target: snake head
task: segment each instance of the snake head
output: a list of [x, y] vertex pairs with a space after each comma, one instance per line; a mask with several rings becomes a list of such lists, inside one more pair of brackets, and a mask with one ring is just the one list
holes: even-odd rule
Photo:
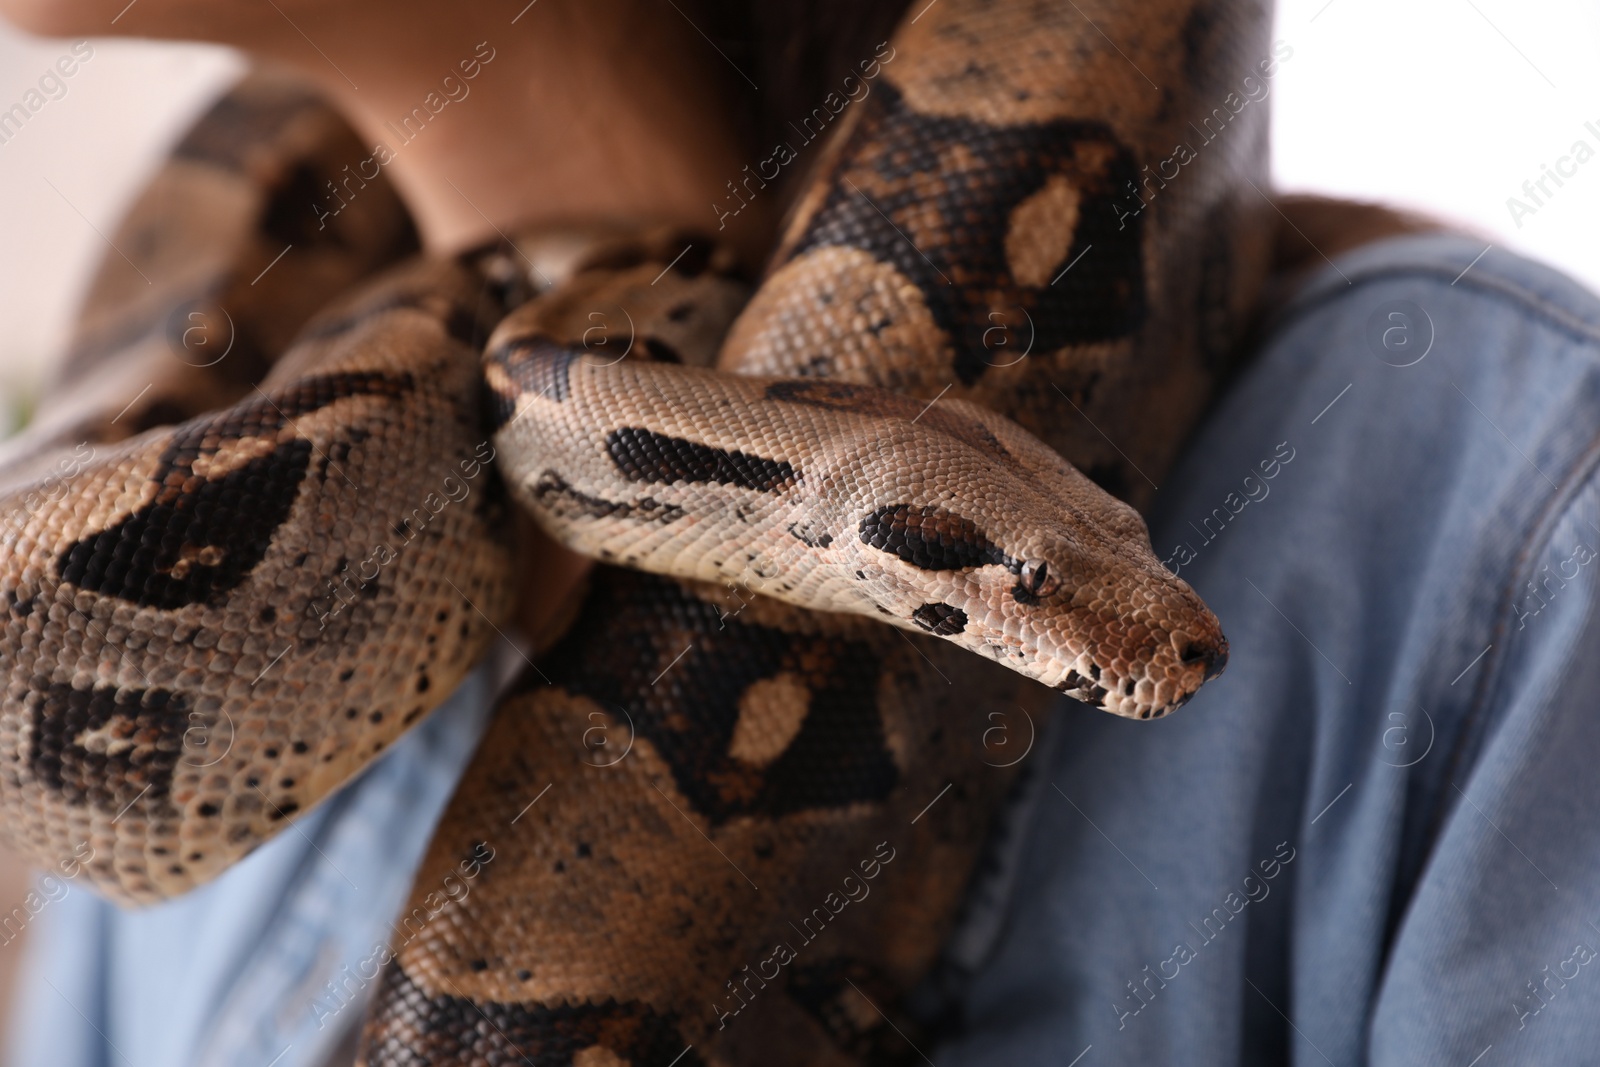
[[1138, 514], [1052, 454], [1030, 464], [1016, 462], [1026, 446], [1017, 433], [1006, 432], [1011, 457], [998, 465], [943, 449], [942, 464], [954, 489], [929, 500], [920, 494], [855, 513], [850, 546], [858, 589], [874, 601], [878, 613], [905, 627], [944, 637], [1087, 703], [1120, 716], [1143, 719], [1161, 717], [1180, 706], [1227, 664], [1228, 646], [1218, 621], [1188, 584], [1166, 569], [1151, 548], [1147, 528]]
[[1117, 523], [1097, 522], [1080, 511], [1063, 517], [1061, 529], [1042, 528], [1017, 549], [996, 565], [975, 570], [968, 581], [998, 625], [980, 625], [973, 636], [990, 650], [991, 655], [1084, 702], [1122, 716], [1144, 719], [1160, 717], [1182, 705], [1207, 681], [1221, 673], [1228, 659], [1228, 645], [1217, 620], [1189, 585], [1165, 569], [1150, 549], [1142, 521], [1129, 510]]
[[1119, 716], [1153, 719], [1181, 705], [1225, 664], [1227, 646], [1217, 621], [1193, 591], [1155, 558], [1143, 520], [1015, 423], [966, 401], [925, 402], [866, 386], [804, 380], [744, 378], [691, 368], [630, 362], [594, 367], [572, 348], [541, 342], [495, 351], [485, 376], [500, 400], [497, 441], [508, 482], [551, 534], [574, 550], [628, 566], [693, 579], [725, 582], [804, 607], [856, 612], [945, 638]]

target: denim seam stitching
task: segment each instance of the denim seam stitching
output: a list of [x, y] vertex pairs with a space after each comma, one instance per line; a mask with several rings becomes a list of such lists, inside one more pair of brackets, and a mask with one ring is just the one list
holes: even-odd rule
[[[1600, 436], [1596, 436], [1573, 465], [1560, 490], [1549, 497], [1538, 520], [1532, 526], [1519, 552], [1514, 556], [1503, 585], [1502, 601], [1490, 634], [1501, 653], [1489, 655], [1467, 708], [1461, 732], [1451, 758], [1450, 773], [1451, 780], [1469, 757], [1480, 751], [1487, 738], [1490, 700], [1501, 689], [1513, 639], [1509, 625], [1515, 610], [1516, 594], [1525, 575], [1531, 573], [1534, 563], [1553, 547], [1555, 532], [1573, 510], [1584, 491], [1595, 487], [1597, 469], [1600, 465]], [[1430, 856], [1445, 821], [1458, 805], [1450, 804], [1441, 809], [1430, 837], [1428, 852]]]
[[[1460, 283], [1473, 290], [1511, 304], [1549, 328], [1585, 346], [1600, 346], [1600, 323], [1592, 323], [1579, 317], [1567, 309], [1515, 283], [1496, 276], [1465, 279], [1457, 275], [1451, 285]], [[1357, 270], [1346, 288], [1332, 288], [1325, 282], [1316, 283], [1293, 298], [1274, 315], [1265, 332], [1269, 337], [1279, 332], [1285, 323], [1349, 293], [1357, 286], [1398, 277], [1430, 281], [1442, 280], [1447, 271], [1434, 264], [1418, 262], [1378, 266]], [[1596, 361], [1600, 363], [1600, 353], [1595, 353]]]

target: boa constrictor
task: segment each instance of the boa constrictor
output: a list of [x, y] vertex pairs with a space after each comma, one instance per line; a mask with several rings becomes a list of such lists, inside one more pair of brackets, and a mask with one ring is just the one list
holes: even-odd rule
[[[750, 300], [727, 251], [669, 232], [543, 231], [452, 261], [404, 258], [416, 241], [392, 192], [373, 181], [324, 230], [308, 207], [356, 143], [314, 99], [268, 76], [245, 83], [189, 134], [122, 228], [157, 287], [102, 267], [59, 395], [5, 457], [0, 600], [0, 799], [6, 841], [44, 864], [76, 854], [88, 879], [123, 902], [162, 900], [212, 878], [341, 784], [446, 696], [496, 639], [514, 604], [509, 492], [558, 538], [605, 561], [565, 634], [511, 689], [433, 839], [366, 1025], [365, 1063], [838, 1063], [919, 1058], [906, 993], [930, 973], [1014, 776], [1012, 757], [1059, 689], [1121, 716], [1158, 717], [1185, 701], [1226, 659], [1219, 625], [1186, 585], [1161, 567], [1129, 502], [1143, 503], [1224, 371], [1266, 269], [1264, 109], [1248, 112], [1156, 194], [1147, 169], [1268, 53], [1260, 4], [1060, 5], [1029, 0], [940, 0], [903, 20], [875, 90], [845, 115], [801, 192], [765, 278]], [[437, 908], [438, 887], [466, 873], [473, 891]], [[1013, 721], [1017, 744], [995, 756], [995, 717]], [[287, 242], [297, 269], [260, 273]], [[204, 344], [224, 319], [229, 346], [220, 360]]]

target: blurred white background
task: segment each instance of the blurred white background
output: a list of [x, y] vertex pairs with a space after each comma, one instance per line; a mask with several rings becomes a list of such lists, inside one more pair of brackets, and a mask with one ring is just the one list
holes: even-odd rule
[[[0, 400], [27, 391], [63, 344], [77, 303], [97, 262], [110, 249], [105, 241], [166, 150], [211, 99], [244, 70], [241, 61], [224, 49], [95, 39], [92, 54], [65, 83], [65, 95], [49, 101], [0, 147]], [[0, 113], [24, 97], [70, 48], [71, 42], [26, 37], [0, 20]], [[12, 403], [0, 409], [0, 436], [6, 434]]]
[[[1482, 232], [1487, 242], [1552, 263], [1600, 290], [1600, 7], [1591, 0], [1304, 0], [1279, 0], [1275, 35], [1296, 50], [1274, 81], [1274, 177], [1279, 188], [1357, 197], [1410, 206]], [[1553, 194], [1518, 226], [1506, 204], [1509, 197], [1527, 200], [1522, 183], [1540, 179], [1582, 139], [1596, 156], [1583, 165], [1563, 164], [1576, 174], [1545, 185]]]
[[[1589, 0], [1410, 0], [1280, 0], [1276, 36], [1295, 50], [1273, 82], [1275, 176], [1279, 188], [1356, 196], [1417, 207], [1482, 232], [1486, 242], [1548, 260], [1600, 289], [1600, 157], [1587, 162], [1517, 225], [1506, 204], [1582, 139], [1600, 154], [1600, 7]], [[0, 152], [0, 397], [27, 390], [59, 349], [77, 299], [120, 213], [187, 122], [241, 70], [236, 58], [222, 49], [97, 40], [94, 55], [67, 83], [67, 95], [46, 104]], [[0, 24], [0, 109], [20, 99], [68, 48], [66, 42], [30, 40]]]

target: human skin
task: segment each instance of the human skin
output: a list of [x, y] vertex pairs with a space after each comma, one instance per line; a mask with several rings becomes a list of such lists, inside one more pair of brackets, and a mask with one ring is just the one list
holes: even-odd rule
[[[729, 93], [748, 91], [680, 9], [654, 0], [519, 0], [135, 0], [0, 0], [0, 13], [25, 30], [54, 37], [117, 36], [212, 42], [237, 48], [253, 57], [293, 68], [316, 84], [353, 123], [365, 142], [394, 142], [385, 125], [407, 114], [486, 45], [494, 56], [469, 83], [470, 95], [452, 104], [385, 167], [417, 221], [427, 251], [447, 255], [492, 239], [509, 227], [589, 219], [671, 223], [709, 230], [726, 183], [747, 162], [729, 116]], [[521, 531], [527, 544], [519, 625], [531, 637], [549, 635], [591, 563], [556, 546], [528, 523]], [[730, 218], [723, 236], [751, 263], [758, 263], [775, 223], [768, 203]]]

